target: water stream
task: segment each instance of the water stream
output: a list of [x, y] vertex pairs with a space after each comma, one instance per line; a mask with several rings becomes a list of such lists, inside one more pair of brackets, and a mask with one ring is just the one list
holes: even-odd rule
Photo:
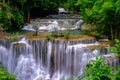
[[31, 19], [30, 23], [32, 24], [25, 24], [22, 29], [23, 30], [35, 31], [36, 30], [36, 26], [37, 27], [39, 31], [49, 31], [50, 32], [60, 30], [68, 30], [66, 29], [72, 30], [80, 28], [82, 23], [83, 23], [83, 21], [79, 19]]
[[[97, 57], [102, 54], [106, 57], [110, 57], [105, 61], [110, 65], [115, 65], [119, 63], [119, 60], [116, 58], [109, 60], [109, 59], [111, 56], [115, 56], [114, 53], [112, 53], [107, 49], [103, 47], [98, 48], [98, 47], [89, 48], [89, 46], [97, 46], [101, 45], [94, 37], [90, 38], [72, 39], [74, 40], [56, 39], [49, 40], [43, 39], [32, 39], [34, 40], [28, 39], [29, 38], [23, 36], [18, 40], [0, 39], [0, 60], [3, 64], [5, 68], [6, 69], [11, 73], [16, 75], [17, 76], [17, 80], [67, 80], [67, 78], [72, 77], [75, 79], [82, 74], [86, 66], [87, 62], [96, 57]], [[31, 24], [25, 24], [22, 29], [23, 30], [36, 31], [36, 26], [40, 32], [43, 31], [48, 31], [50, 32], [60, 30], [72, 30], [80, 28], [83, 21], [80, 19], [80, 15], [76, 15], [74, 19], [31, 19]], [[52, 16], [54, 15], [47, 16], [50, 17], [56, 18], [56, 16], [64, 17], [64, 14], [59, 14], [61, 15]], [[67, 17], [72, 16], [70, 13]]]
[[[109, 51], [104, 48], [89, 48], [86, 46], [97, 46], [101, 44], [95, 40], [97, 39], [94, 38], [73, 40], [56, 40], [58, 39], [52, 40], [46, 40], [40, 39], [30, 40], [25, 37], [20, 38], [22, 39], [16, 41], [12, 41], [5, 39], [0, 40], [0, 60], [8, 71], [16, 75], [17, 76], [17, 80], [63, 80], [68, 78], [71, 77], [75, 78], [82, 74], [85, 68], [88, 61], [100, 55], [100, 53], [106, 54], [106, 56], [113, 55], [111, 56], [115, 56], [111, 53], [111, 55]], [[107, 60], [105, 61], [107, 62], [111, 65], [115, 65], [119, 63], [118, 60], [119, 59], [115, 59], [111, 61]], [[5, 43], [3, 45], [3, 42], [7, 42]]]

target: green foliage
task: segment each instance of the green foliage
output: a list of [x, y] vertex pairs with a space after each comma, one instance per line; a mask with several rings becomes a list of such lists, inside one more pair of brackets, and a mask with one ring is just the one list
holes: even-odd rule
[[[0, 1], [2, 10], [0, 10], [0, 26], [2, 26], [5, 30], [9, 29], [7, 30], [11, 30], [14, 28], [12, 27], [17, 28], [18, 28], [17, 25], [19, 25], [23, 23], [24, 21], [23, 17], [23, 13], [20, 9], [19, 10], [17, 6], [13, 6], [10, 2], [2, 3]], [[11, 5], [12, 5], [12, 6], [11, 7]]]
[[58, 36], [58, 35], [57, 31], [53, 32], [52, 32], [51, 36], [55, 38], [59, 37]]
[[8, 30], [19, 29], [19, 25], [23, 24], [24, 22], [25, 16], [26, 18], [25, 13], [34, 7], [39, 7], [41, 3], [39, 2], [42, 0], [31, 0], [33, 1], [25, 0], [10, 0], [8, 1], [9, 0], [5, 1], [4, 3], [2, 2], [0, 2], [0, 7], [1, 5], [2, 10], [0, 10], [0, 22], [1, 20], [0, 25], [1, 26], [6, 30], [7, 28]]
[[15, 1], [21, 4], [23, 4], [27, 1], [25, 0], [17, 0]]
[[66, 80], [74, 80], [74, 78], [69, 78]]
[[112, 52], [116, 53], [117, 56], [120, 57], [120, 40], [119, 39], [115, 39], [115, 46], [110, 46], [106, 47], [109, 48]]
[[113, 80], [120, 80], [120, 64], [119, 64], [115, 66], [114, 65], [113, 70], [114, 70], [113, 73]]
[[22, 15], [24, 15], [23, 11], [19, 9], [16, 7], [12, 7], [12, 13], [14, 16], [13, 17], [13, 21], [14, 19], [15, 23], [20, 24], [24, 23], [24, 16]]
[[56, 8], [58, 4], [56, 2], [58, 1], [48, 0], [41, 0], [41, 7], [43, 10], [47, 10], [52, 8]]
[[79, 9], [78, 5], [76, 5], [74, 4], [78, 1], [76, 0], [66, 0], [68, 1], [64, 2], [64, 4], [63, 4], [65, 8], [69, 9], [69, 12], [74, 13], [76, 13]]
[[59, 7], [62, 3], [66, 1], [67, 0], [56, 0], [58, 1], [52, 0], [30, 0], [32, 1], [26, 0], [6, 0], [2, 1], [2, 0], [0, 2], [0, 9], [1, 7], [0, 14], [0, 26], [2, 26], [5, 30], [9, 29], [8, 30], [18, 29], [20, 28], [19, 26], [25, 22], [23, 21], [29, 22], [30, 17], [30, 13], [29, 15], [31, 9], [38, 8], [40, 9], [50, 11], [48, 10], [53, 9]]
[[78, 76], [78, 80], [81, 80], [85, 78], [88, 80], [112, 80], [111, 68], [106, 64], [104, 63], [103, 62], [104, 59], [96, 58], [96, 60], [94, 60], [90, 61], [87, 65], [87, 67], [84, 72], [79, 78]]
[[118, 30], [120, 28], [119, 26], [120, 22], [119, 17], [120, 19], [120, 3], [119, 5], [120, 0], [78, 0], [76, 4], [77, 5], [79, 5], [81, 13], [83, 17], [84, 22], [88, 24], [96, 25], [97, 27], [97, 31], [101, 33], [101, 30], [103, 34], [104, 33], [108, 35], [110, 34], [112, 39], [117, 38], [115, 37], [119, 37], [119, 33], [120, 34]]
[[0, 80], [16, 80], [16, 77], [5, 70], [4, 69], [1, 63], [0, 64]]
[[46, 34], [47, 41], [48, 40], [52, 39], [51, 38], [51, 35], [48, 31]]
[[12, 75], [6, 71], [2, 70], [0, 72], [0, 80], [16, 80], [14, 75]]
[[116, 80], [120, 80], [120, 70], [119, 70], [116, 75]]
[[8, 25], [11, 25], [11, 21], [10, 20], [12, 17], [13, 16], [11, 12], [11, 8], [10, 8], [8, 3], [3, 3], [5, 4], [1, 3], [1, 6], [3, 10], [0, 10], [0, 27], [1, 25], [4, 29], [8, 29]]
[[24, 12], [29, 11], [30, 11], [30, 9], [42, 6], [40, 5], [42, 0], [30, 0], [32, 1], [26, 0], [22, 0], [25, 2], [22, 4], [20, 3], [22, 8]]

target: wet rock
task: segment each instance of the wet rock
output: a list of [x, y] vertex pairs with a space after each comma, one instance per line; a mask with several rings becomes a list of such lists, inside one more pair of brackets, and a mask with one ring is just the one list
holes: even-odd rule
[[112, 61], [116, 59], [118, 59], [118, 57], [114, 56], [107, 56], [106, 59], [108, 60], [112, 60]]
[[26, 44], [22, 43], [15, 43], [14, 46], [26, 46]]

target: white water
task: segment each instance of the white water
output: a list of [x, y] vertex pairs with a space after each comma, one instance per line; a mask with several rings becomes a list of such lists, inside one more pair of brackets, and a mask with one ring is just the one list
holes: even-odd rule
[[[43, 40], [27, 40], [29, 39], [22, 37], [19, 41], [13, 42], [11, 44], [10, 48], [7, 48], [3, 45], [0, 46], [0, 59], [6, 69], [17, 76], [17, 80], [62, 80], [71, 77], [75, 78], [82, 74], [85, 68], [88, 61], [97, 56], [101, 53], [100, 49], [95, 48], [95, 49], [86, 48], [88, 47], [86, 46], [98, 45], [100, 44], [93, 39], [73, 40], [74, 41], [64, 40], [53, 40], [55, 41], [49, 40], [51, 41]], [[107, 61], [110, 65], [114, 65], [118, 64], [118, 60], [116, 58], [114, 61], [111, 61], [107, 60], [106, 63]], [[25, 45], [20, 46], [19, 44], [23, 44]], [[110, 56], [114, 56], [113, 54]], [[19, 45], [16, 45], [14, 44], [18, 44]]]
[[29, 24], [25, 24], [27, 25], [23, 25], [25, 26], [21, 29], [24, 30], [35, 31], [34, 27], [32, 26], [34, 25]]
[[66, 11], [65, 8], [60, 7], [59, 6], [58, 11], [59, 16], [61, 13], [68, 13], [67, 9]]
[[[67, 21], [63, 20], [55, 20], [51, 21], [50, 20], [46, 21], [42, 22], [43, 21], [39, 22], [36, 22], [36, 23], [40, 25], [36, 26], [37, 28], [38, 26], [38, 30], [41, 31], [49, 31], [49, 32], [61, 30], [68, 30], [66, 29], [73, 30], [79, 28], [80, 28], [80, 27], [83, 22], [82, 20], [74, 21], [76, 20], [70, 21], [72, 20], [68, 21], [70, 20]], [[35, 23], [35, 21], [31, 21], [31, 24], [29, 24], [24, 26], [23, 26], [22, 30], [36, 31], [35, 30], [35, 26], [32, 25], [32, 23]], [[74, 23], [73, 24], [73, 22], [74, 22]]]
[[6, 69], [7, 67], [8, 55], [7, 57], [8, 53], [7, 55], [8, 51], [7, 50], [4, 46], [0, 46], [0, 61], [2, 62]]
[[83, 20], [80, 20], [78, 21], [74, 24], [75, 28], [80, 28], [83, 22]]

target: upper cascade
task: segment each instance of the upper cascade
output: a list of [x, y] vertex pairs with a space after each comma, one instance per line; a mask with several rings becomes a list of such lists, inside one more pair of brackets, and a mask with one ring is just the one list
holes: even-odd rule
[[23, 30], [36, 31], [37, 28], [39, 31], [49, 31], [49, 32], [61, 30], [69, 30], [67, 29], [72, 30], [80, 28], [83, 22], [82, 20], [76, 19], [31, 19], [31, 20], [30, 24], [25, 24], [22, 29]]

